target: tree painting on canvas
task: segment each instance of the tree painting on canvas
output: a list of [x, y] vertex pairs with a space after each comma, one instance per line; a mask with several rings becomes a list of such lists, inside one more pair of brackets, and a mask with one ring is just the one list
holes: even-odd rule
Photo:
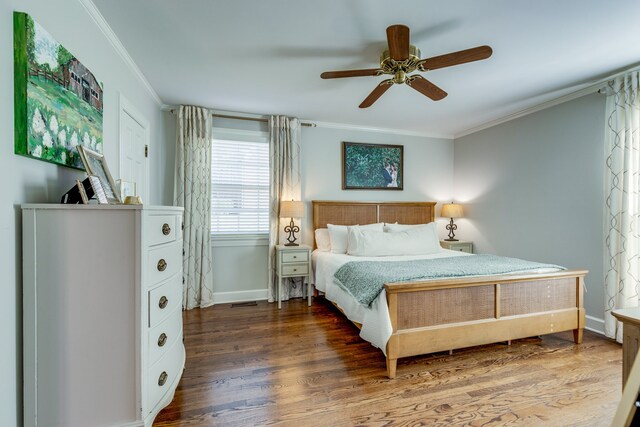
[[403, 190], [403, 145], [370, 144], [349, 142], [342, 142], [342, 157], [343, 163], [342, 167], [343, 189], [394, 190]]
[[103, 139], [103, 84], [97, 80], [92, 72], [26, 13], [14, 12], [14, 19], [15, 148], [15, 153], [78, 169], [84, 169], [77, 147], [80, 144], [97, 152], [102, 152]]

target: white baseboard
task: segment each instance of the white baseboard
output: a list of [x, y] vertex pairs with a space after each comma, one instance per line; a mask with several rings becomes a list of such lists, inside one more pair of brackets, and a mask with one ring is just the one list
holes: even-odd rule
[[604, 330], [604, 321], [605, 320], [594, 317], [587, 315], [586, 318], [586, 324], [585, 329], [603, 335], [605, 335]]
[[213, 303], [216, 304], [233, 303], [251, 301], [268, 300], [268, 289], [257, 289], [255, 290], [242, 291], [224, 292], [215, 292], [213, 295]]

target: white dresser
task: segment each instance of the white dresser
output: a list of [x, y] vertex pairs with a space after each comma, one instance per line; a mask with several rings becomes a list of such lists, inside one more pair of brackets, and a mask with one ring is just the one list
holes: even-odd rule
[[24, 425], [53, 427], [96, 426], [150, 426], [158, 412], [171, 402], [184, 367], [185, 353], [182, 338], [182, 208], [103, 205], [32, 205], [22, 205], [23, 231], [23, 295]]

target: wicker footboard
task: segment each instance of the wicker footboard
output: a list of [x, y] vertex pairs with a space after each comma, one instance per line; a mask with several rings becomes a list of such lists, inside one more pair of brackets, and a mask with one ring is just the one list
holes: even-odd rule
[[583, 305], [583, 283], [587, 270], [539, 274], [512, 275], [396, 283], [385, 284], [388, 306], [393, 329], [393, 333], [387, 345], [387, 372], [390, 379], [395, 377], [398, 358], [456, 349], [570, 330], [574, 331], [574, 341], [580, 344], [585, 321], [585, 311]]

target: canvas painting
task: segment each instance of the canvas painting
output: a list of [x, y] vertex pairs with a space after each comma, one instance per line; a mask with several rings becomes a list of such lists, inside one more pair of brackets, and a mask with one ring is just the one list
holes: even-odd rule
[[103, 144], [103, 86], [89, 69], [26, 13], [14, 12], [14, 23], [15, 145], [15, 153], [73, 168], [85, 169], [76, 146], [81, 145], [101, 153]]
[[366, 143], [343, 142], [342, 147], [342, 157], [343, 163], [342, 167], [343, 189], [397, 190], [403, 190], [403, 146], [399, 145], [365, 144]]

